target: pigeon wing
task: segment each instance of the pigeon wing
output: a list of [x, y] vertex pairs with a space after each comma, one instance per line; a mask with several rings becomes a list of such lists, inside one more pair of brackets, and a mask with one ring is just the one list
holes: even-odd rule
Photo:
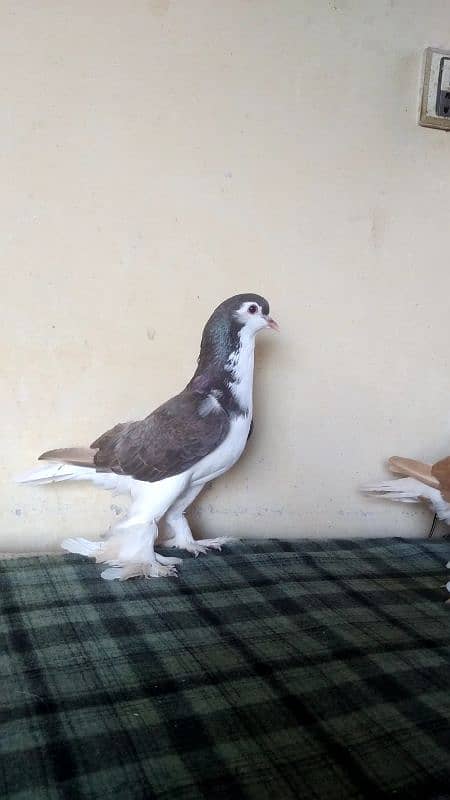
[[217, 401], [210, 402], [205, 395], [194, 391], [184, 391], [161, 406], [142, 421], [118, 424], [91, 444], [91, 448], [97, 450], [93, 460], [98, 471], [112, 471], [120, 474], [129, 475], [138, 480], [153, 482], [179, 474], [187, 470], [219, 446], [225, 438], [229, 429], [229, 417]]

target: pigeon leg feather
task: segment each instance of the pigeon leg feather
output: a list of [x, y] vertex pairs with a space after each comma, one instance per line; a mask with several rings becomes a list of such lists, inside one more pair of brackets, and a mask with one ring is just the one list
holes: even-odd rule
[[195, 540], [192, 533], [184, 512], [197, 496], [203, 487], [201, 486], [191, 486], [171, 507], [167, 513], [165, 518], [166, 528], [169, 532], [170, 538], [164, 541], [165, 546], [180, 548], [197, 556], [200, 554], [205, 554], [210, 550], [221, 550], [222, 545], [232, 540], [230, 537], [221, 537], [214, 539]]

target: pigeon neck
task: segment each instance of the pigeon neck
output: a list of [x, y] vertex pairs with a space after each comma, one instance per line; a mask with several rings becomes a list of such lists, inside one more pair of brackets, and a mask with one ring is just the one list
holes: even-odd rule
[[253, 385], [254, 357], [255, 338], [253, 334], [249, 334], [246, 328], [242, 328], [239, 335], [239, 346], [236, 351], [231, 352], [225, 365], [225, 370], [229, 375], [228, 386], [232, 396], [243, 414], [252, 416]]
[[253, 378], [254, 364], [254, 349], [255, 343], [254, 334], [241, 327], [236, 331], [229, 332], [229, 337], [203, 337], [197, 369], [188, 387], [207, 393], [213, 390], [220, 392], [218, 399], [222, 406], [227, 412], [242, 415], [251, 415], [252, 411]]

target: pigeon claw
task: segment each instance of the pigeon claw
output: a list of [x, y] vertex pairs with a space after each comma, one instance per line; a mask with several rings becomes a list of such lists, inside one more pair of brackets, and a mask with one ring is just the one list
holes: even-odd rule
[[211, 551], [222, 551], [222, 546], [228, 542], [232, 541], [231, 537], [220, 537], [215, 539], [205, 539], [188, 541], [178, 546], [197, 557], [201, 554], [204, 555]]

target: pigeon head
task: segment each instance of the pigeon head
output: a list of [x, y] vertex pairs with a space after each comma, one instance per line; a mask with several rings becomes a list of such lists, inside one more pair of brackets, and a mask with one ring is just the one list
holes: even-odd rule
[[214, 311], [204, 327], [198, 364], [195, 379], [200, 381], [200, 377], [209, 384], [212, 376], [217, 377], [219, 373], [223, 373], [224, 379], [228, 374], [226, 365], [245, 349], [253, 354], [254, 340], [258, 331], [268, 328], [278, 331], [278, 324], [269, 316], [269, 303], [265, 298], [257, 294], [246, 293], [233, 296], [222, 302]]
[[269, 303], [264, 297], [251, 293], [246, 293], [233, 296], [222, 302], [215, 310], [206, 324], [203, 335], [214, 337], [218, 334], [227, 334], [233, 339], [235, 334], [240, 333], [245, 327], [245, 333], [251, 336], [255, 336], [257, 332], [265, 328], [278, 329], [278, 325], [269, 315]]

